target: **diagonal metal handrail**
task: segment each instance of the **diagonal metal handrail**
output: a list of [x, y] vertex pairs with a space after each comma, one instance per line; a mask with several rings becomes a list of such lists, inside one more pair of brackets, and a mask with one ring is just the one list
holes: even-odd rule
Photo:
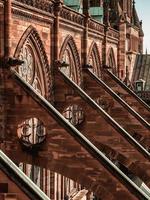
[[50, 200], [50, 199], [36, 184], [32, 182], [30, 178], [25, 175], [12, 161], [10, 158], [8, 158], [0, 149], [0, 168], [8, 177], [12, 177], [11, 178], [30, 199], [35, 200]]
[[96, 81], [96, 82], [102, 86], [105, 90], [106, 91], [116, 100], [131, 114], [142, 124], [149, 130], [150, 130], [150, 124], [138, 113], [128, 104], [119, 96], [103, 81], [100, 79], [92, 72], [91, 72], [88, 68], [86, 72]]
[[[44, 108], [46, 112], [52, 116], [55, 120], [61, 124], [64, 129], [68, 131], [68, 132], [80, 145], [86, 149], [88, 153], [100, 163], [106, 169], [114, 176], [132, 193], [139, 199], [148, 200], [150, 197], [144, 192], [128, 177], [111, 161], [96, 147], [80, 132], [69, 122], [50, 104], [47, 100], [36, 91], [33, 87], [20, 77], [20, 76], [15, 70], [11, 70], [12, 74], [12, 78], [33, 98], [40, 106]], [[70, 81], [67, 77], [63, 74], [66, 80], [66, 78]]]
[[138, 97], [140, 96], [138, 96], [129, 88], [116, 76], [111, 72], [109, 70], [105, 70], [106, 73], [117, 83], [125, 90], [132, 96], [142, 105], [143, 105], [143, 107], [147, 109], [149, 112], [150, 110], [150, 106], [144, 102], [141, 98]]

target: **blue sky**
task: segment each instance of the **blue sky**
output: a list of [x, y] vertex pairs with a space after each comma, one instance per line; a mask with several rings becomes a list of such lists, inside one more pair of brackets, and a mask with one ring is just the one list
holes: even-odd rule
[[144, 21], [143, 22], [143, 28], [145, 36], [144, 37], [144, 53], [146, 48], [148, 49], [148, 53], [150, 53], [150, 0], [135, 0], [136, 4], [136, 6], [140, 20]]

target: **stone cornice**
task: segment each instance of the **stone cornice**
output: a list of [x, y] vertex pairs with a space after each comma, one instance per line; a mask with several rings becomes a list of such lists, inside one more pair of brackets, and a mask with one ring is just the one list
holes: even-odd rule
[[119, 40], [115, 38], [111, 37], [108, 36], [107, 38], [107, 42], [108, 41], [112, 43], [118, 44]]
[[[32, 20], [39, 21], [44, 23], [49, 24], [53, 23], [54, 19], [54, 16], [52, 15], [41, 11], [37, 13], [38, 12], [34, 9], [35, 10], [31, 10], [31, 8], [26, 7], [28, 6], [23, 6], [23, 7], [19, 5], [18, 6], [18, 2], [17, 4], [13, 4], [13, 6], [12, 11], [13, 15], [17, 16], [24, 18], [24, 19], [29, 21]], [[44, 13], [44, 18], [43, 16]], [[26, 12], [27, 11], [29, 12]]]
[[41, 10], [45, 12], [53, 14], [54, 10], [54, 5], [53, 1], [45, 0], [29, 0], [31, 1], [27, 0], [16, 0], [13, 2], [19, 3], [24, 6], [29, 6], [33, 8], [35, 8], [39, 10]]
[[119, 41], [119, 37], [118, 39], [114, 37], [112, 37], [108, 35], [106, 37], [107, 42], [112, 43], [118, 45]]
[[99, 33], [104, 34], [104, 25], [97, 21], [91, 18], [90, 20], [89, 18], [88, 24], [88, 28], [97, 32], [101, 32]]
[[62, 18], [60, 20], [60, 26], [62, 26], [72, 29], [72, 30], [82, 32], [84, 29], [84, 27], [78, 24], [76, 24], [72, 22]]
[[84, 26], [84, 16], [79, 13], [76, 12], [70, 9], [65, 6], [63, 6], [60, 12], [60, 16], [61, 18], [69, 21], [72, 22], [81, 26]]
[[95, 38], [102, 40], [104, 39], [104, 34], [100, 32], [90, 29], [88, 31], [88, 35]]
[[[55, 5], [54, 1], [46, 0], [30, 0], [32, 1], [26, 0], [16, 0], [14, 1], [13, 2], [13, 8], [12, 10], [15, 15], [20, 17], [20, 16], [26, 19], [27, 20], [34, 20], [39, 21], [45, 23], [53, 23], [55, 17], [54, 13]], [[79, 13], [74, 11], [66, 6], [62, 6], [60, 10], [60, 22], [62, 27], [65, 23], [69, 29], [70, 28], [73, 30], [77, 30], [78, 32], [82, 32], [84, 28], [84, 26], [85, 16]], [[105, 36], [104, 30], [105, 26], [99, 22], [90, 18], [88, 22], [88, 30], [90, 35], [94, 35], [98, 38], [103, 38], [104, 34]], [[119, 36], [118, 32], [111, 28], [107, 31], [107, 40], [110, 42], [117, 44], [118, 42]]]
[[119, 40], [119, 32], [116, 30], [110, 27], [109, 28], [107, 32], [106, 30], [106, 35], [107, 41], [114, 44], [118, 44]]

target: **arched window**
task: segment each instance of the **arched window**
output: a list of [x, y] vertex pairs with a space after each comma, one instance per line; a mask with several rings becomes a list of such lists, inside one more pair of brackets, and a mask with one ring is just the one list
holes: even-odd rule
[[42, 75], [39, 69], [40, 68], [40, 64], [36, 56], [34, 51], [29, 42], [27, 42], [22, 48], [20, 52], [19, 59], [23, 60], [24, 62], [23, 64], [19, 66], [17, 70], [21, 77], [26, 81], [33, 86], [35, 90], [44, 96], [45, 96], [45, 84], [43, 78], [42, 80]]
[[60, 59], [62, 62], [63, 63], [61, 67], [61, 71], [62, 71], [73, 81], [79, 85], [81, 84], [81, 68], [80, 59], [77, 47], [72, 36], [68, 35], [64, 41], [63, 45], [62, 46], [60, 53]]
[[46, 98], [49, 99], [51, 98], [51, 72], [49, 67], [48, 60], [43, 43], [42, 42], [38, 33], [34, 27], [30, 26], [29, 26], [27, 30], [25, 31], [20, 40], [14, 55], [14, 57], [18, 58], [24, 61], [24, 63], [16, 68], [16, 70], [20, 75], [23, 79], [33, 86], [36, 90], [37, 91]]
[[100, 77], [101, 75], [101, 65], [99, 53], [98, 48], [96, 44], [97, 43], [92, 43], [91, 48], [90, 46], [89, 59], [89, 65], [93, 66], [92, 67], [92, 68], [89, 69], [98, 76]]
[[117, 74], [116, 63], [113, 49], [111, 48], [110, 47], [108, 54], [108, 60], [107, 64], [109, 67], [109, 69], [112, 73]]
[[[89, 69], [95, 74], [98, 75], [99, 74], [98, 71], [98, 65], [97, 67], [98, 64], [96, 59], [96, 55], [95, 55], [94, 51], [92, 51], [90, 56], [89, 59], [89, 64], [93, 67]], [[100, 66], [99, 65], [99, 67], [100, 67]]]
[[69, 49], [69, 45], [68, 44], [64, 52], [62, 59], [63, 63], [65, 63], [64, 67], [62, 64], [61, 71], [63, 71], [72, 81], [76, 82], [76, 77], [75, 68], [74, 70], [75, 66], [74, 60], [70, 47]]

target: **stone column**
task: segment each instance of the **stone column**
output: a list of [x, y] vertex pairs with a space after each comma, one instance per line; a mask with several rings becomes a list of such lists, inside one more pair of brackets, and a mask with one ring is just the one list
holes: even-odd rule
[[59, 25], [60, 11], [61, 11], [63, 2], [60, 0], [56, 0], [55, 3], [55, 9], [54, 14], [55, 12], [54, 28], [54, 61], [59, 60]]
[[126, 22], [125, 24], [124, 20], [121, 20], [119, 24], [119, 41], [118, 56], [118, 72], [119, 78], [123, 79], [125, 78], [126, 66]]
[[88, 30], [89, 14], [89, 5], [90, 7], [89, 2], [89, 0], [83, 0], [83, 14], [85, 15], [84, 22], [84, 29], [83, 38], [83, 42], [82, 57], [82, 62], [84, 68], [88, 63]]
[[107, 33], [109, 29], [110, 25], [110, 23], [109, 18], [110, 20], [109, 11], [110, 7], [109, 2], [108, 0], [104, 2], [104, 25], [105, 23], [104, 32], [103, 47], [102, 51], [103, 51], [102, 63], [104, 67], [107, 63], [107, 57], [106, 59], [107, 55]]
[[10, 36], [11, 32], [11, 0], [5, 0], [4, 3], [4, 52], [5, 56], [4, 54], [6, 60], [10, 57], [11, 45], [11, 40]]
[[7, 106], [6, 96], [7, 94], [5, 86], [6, 84], [7, 76], [8, 72], [7, 65], [11, 52], [11, 35], [10, 37], [11, 31], [11, 0], [5, 0], [4, 3], [4, 55], [5, 56], [1, 57], [0, 64], [0, 141], [3, 141], [5, 137], [6, 131], [6, 126], [7, 110], [8, 104]]
[[5, 103], [4, 88], [4, 70], [3, 72], [2, 68], [0, 68], [0, 141], [3, 141], [5, 133], [5, 106], [4, 106], [6, 102]]

